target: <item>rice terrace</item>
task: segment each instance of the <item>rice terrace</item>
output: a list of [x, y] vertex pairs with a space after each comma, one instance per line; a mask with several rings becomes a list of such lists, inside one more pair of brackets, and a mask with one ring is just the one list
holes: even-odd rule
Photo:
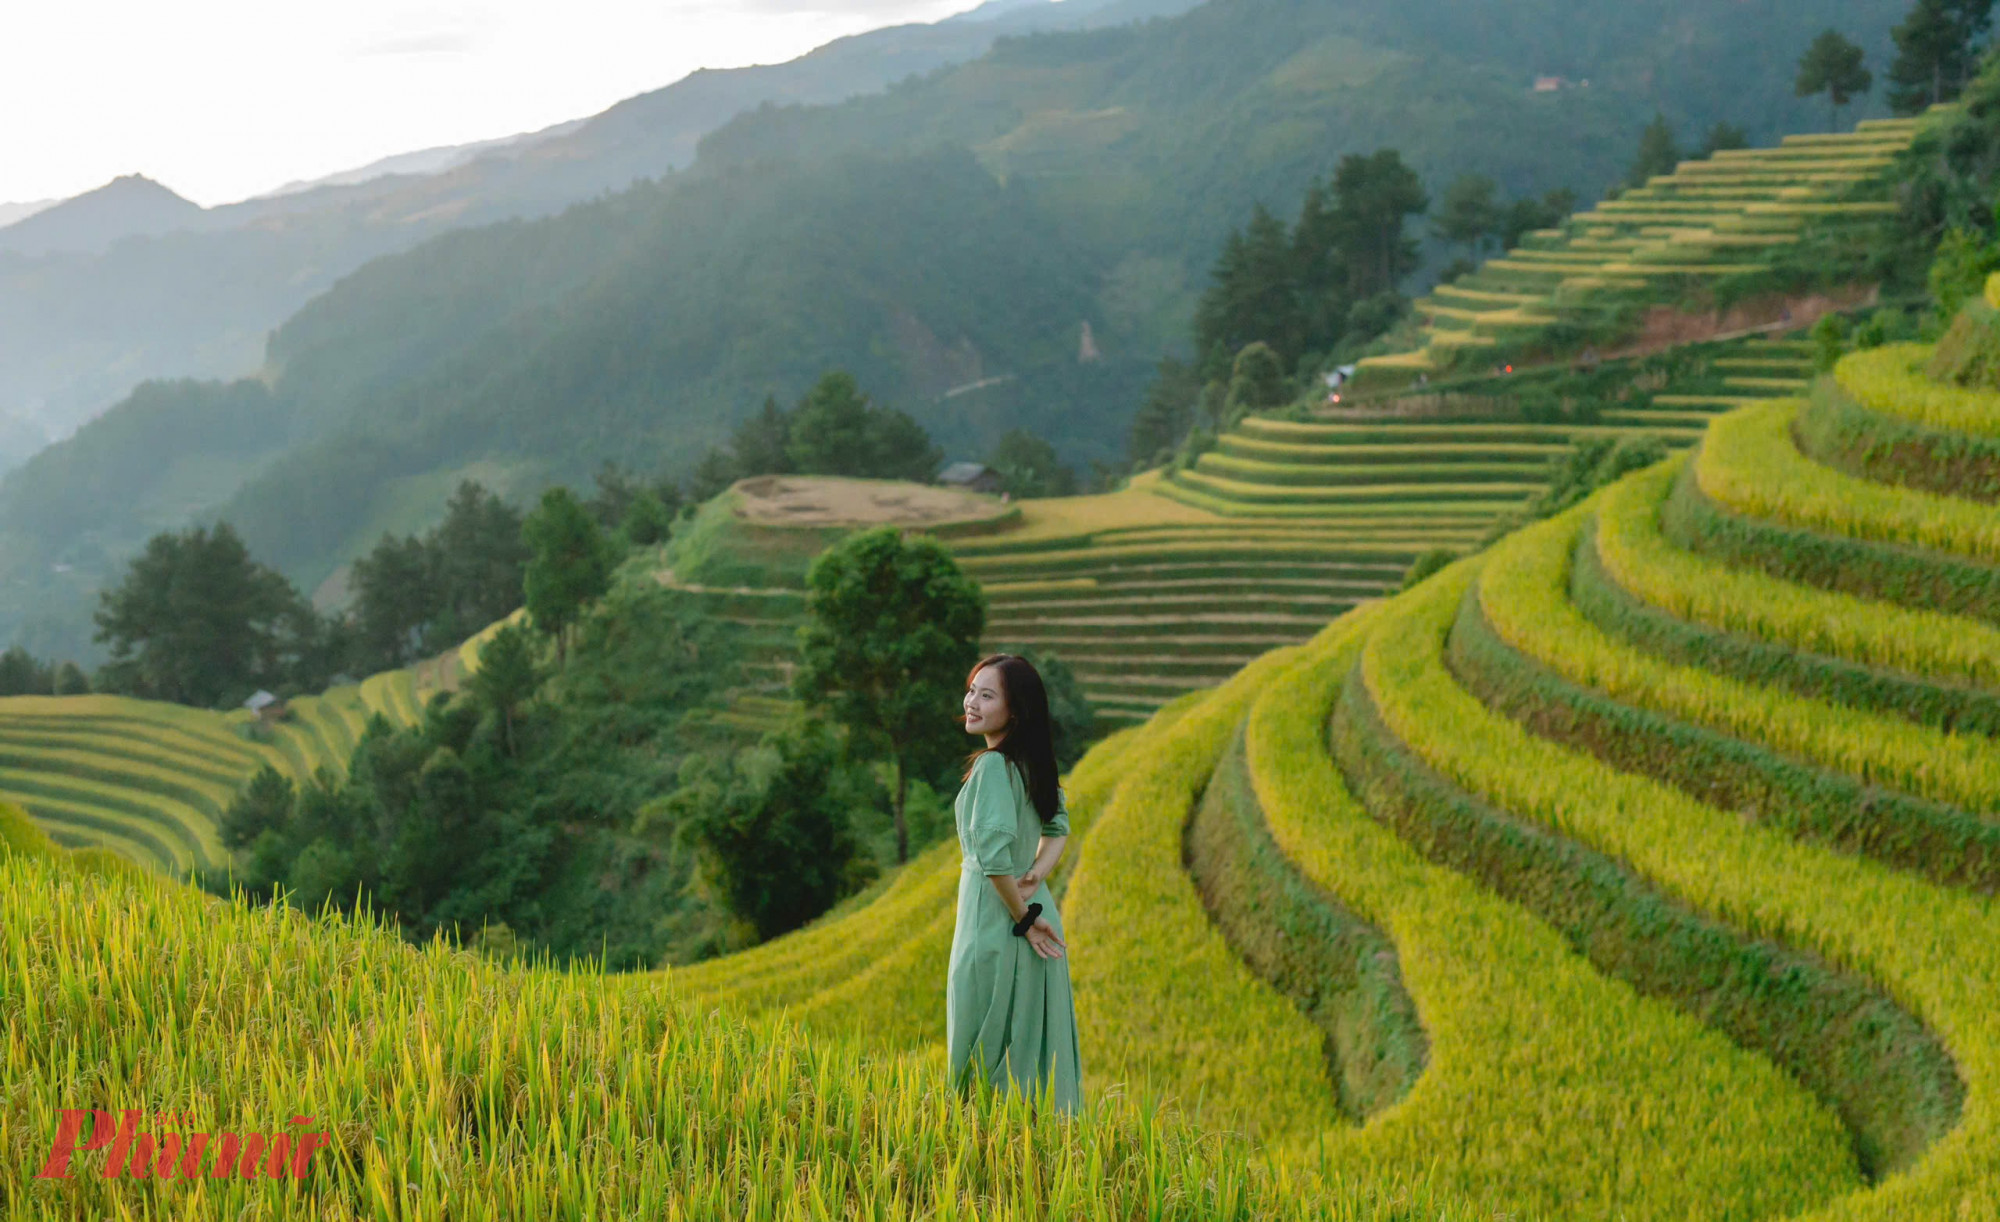
[[[0, 345], [0, 1217], [11, 1219], [1311, 1219], [1326, 1222], [1983, 1222], [2000, 1219], [2000, 65], [1991, 0], [1801, 0], [1795, 13], [1709, 0], [1332, 3], [1327, 0], [1000, 0], [962, 13], [884, 11], [794, 61], [703, 71], [593, 117], [202, 206], [140, 179], [0, 213], [0, 329], [169, 286], [198, 309]], [[1019, 657], [1060, 765], [1063, 815], [1014, 898], [1059, 909], [1064, 989], [1072, 991], [1084, 1105], [954, 1075], [968, 892], [1015, 885], [979, 860], [972, 705], [999, 655]]]

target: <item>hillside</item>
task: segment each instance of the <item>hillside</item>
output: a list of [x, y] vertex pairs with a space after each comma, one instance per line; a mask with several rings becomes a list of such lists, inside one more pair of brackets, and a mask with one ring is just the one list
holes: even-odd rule
[[[662, 1123], [769, 1196], [805, 1177], [833, 1213], [862, 1211], [888, 1191], [878, 1153], [894, 1149], [916, 1200], [995, 1192], [1032, 1217], [1058, 1205], [1211, 1217], [1805, 1218], [1825, 1222], [1988, 1217], [2000, 1210], [2000, 1052], [1992, 897], [2000, 883], [2000, 517], [2000, 387], [1962, 382], [1974, 364], [1904, 344], [1852, 354], [1805, 396], [1769, 399], [1715, 416], [1696, 444], [1390, 599], [1375, 600], [1097, 746], [1067, 779], [1075, 840], [1055, 880], [1070, 941], [1095, 1129], [1033, 1133], [1037, 1175], [1009, 1160], [1025, 1119], [991, 1117], [1004, 1142], [944, 1126], [988, 1121], [984, 1108], [933, 1118], [958, 847], [946, 842], [810, 928], [743, 954], [660, 975], [582, 980], [386, 945], [341, 925], [237, 914], [120, 875], [99, 857], [65, 863], [7, 822], [5, 972], [50, 982], [9, 1015], [12, 1077], [51, 1088], [72, 1062], [101, 1063], [138, 1106], [165, 1107], [195, 1080], [232, 1110], [299, 1096], [363, 1134], [331, 1192], [510, 1203], [522, 1189], [493, 1162], [570, 1193], [549, 1163]], [[216, 1036], [137, 1058], [81, 1016], [111, 1002]], [[615, 1178], [620, 1201], [715, 1200], [707, 1154], [668, 1172], [649, 1141], [639, 1170]], [[241, 1006], [185, 1013], [183, 997], [228, 995], [278, 961], [291, 965]], [[776, 1082], [803, 1082], [817, 1119], [763, 1120]], [[1182, 1146], [1187, 1121], [1249, 1134], [1259, 1145]], [[1385, 1204], [1416, 1178], [1445, 1203]], [[237, 1031], [257, 1031], [258, 1056], [233, 1062]], [[138, 953], [162, 925], [179, 957]], [[946, 1185], [929, 1179], [945, 1149], [960, 1152]], [[1084, 1187], [1066, 1159], [1098, 1149]], [[434, 1156], [398, 1155], [421, 1132]], [[116, 979], [76, 963], [127, 963]], [[616, 1071], [645, 1056], [643, 1084]]]
[[121, 176], [101, 187], [0, 226], [0, 255], [36, 256], [65, 251], [102, 249], [125, 239], [154, 235], [198, 225], [203, 209], [164, 186], [139, 174]]
[[1434, 290], [1417, 304], [1426, 343], [1420, 349], [1366, 358], [1360, 365], [1363, 385], [1482, 364], [1544, 361], [1594, 345], [1627, 345], [1644, 338], [1644, 310], [1696, 301], [1716, 304], [1716, 330], [1741, 329], [1791, 318], [1785, 292], [1818, 287], [1794, 260], [1817, 257], [1822, 280], [1846, 261], [1858, 272], [1872, 224], [1899, 211], [1886, 175], [1914, 140], [1921, 119], [1864, 120], [1854, 132], [1788, 136], [1775, 148], [1727, 150], [1682, 165], [1550, 229], [1530, 234], [1521, 246]]
[[[1089, 28], [1181, 12], [1192, 0], [1066, 0], [971, 12], [943, 22], [892, 27], [840, 39], [787, 63], [697, 73], [586, 118], [463, 150], [446, 150], [442, 169], [419, 153], [329, 177], [329, 181], [179, 216], [174, 232], [112, 244], [126, 230], [92, 229], [82, 247], [9, 257], [8, 230], [0, 230], [0, 473], [107, 409], [145, 379], [243, 376], [259, 368], [266, 334], [301, 306], [374, 258], [402, 251], [449, 231], [553, 214], [644, 179], [658, 179], [692, 163], [699, 138], [737, 114], [766, 103], [826, 104], [880, 89], [893, 81], [979, 56], [999, 38], [1040, 29]], [[32, 441], [15, 441], [10, 416]]]
[[[1786, 57], [1831, 10], [1808, 3], [1769, 21], [1727, 3], [1676, 18], [1662, 41], [1658, 9], [1511, 0], [1500, 25], [1447, 0], [1333, 9], [1286, 0], [1234, 0], [1139, 25], [1004, 39], [978, 59], [836, 107], [772, 107], [723, 128], [687, 173], [546, 219], [453, 233], [352, 274], [278, 328], [259, 381], [192, 392], [181, 410], [203, 420], [268, 384], [277, 394], [248, 447], [230, 439], [227, 463], [204, 461], [213, 434], [192, 422], [167, 449], [123, 418], [181, 391], [146, 390], [0, 485], [0, 635], [48, 653], [89, 655], [81, 624], [90, 593], [157, 524], [224, 512], [296, 581], [311, 587], [384, 529], [420, 528], [413, 511], [468, 468], [513, 489], [580, 477], [607, 456], [684, 471], [721, 428], [774, 393], [789, 400], [829, 365], [848, 366], [872, 393], [919, 416], [950, 449], [975, 457], [1011, 426], [1047, 436], [1072, 464], [1122, 456], [1125, 426], [1159, 354], [1178, 343], [1212, 254], [1258, 199], [1285, 208], [1347, 152], [1396, 145], [1436, 185], [1467, 169], [1492, 173], [1514, 194], [1570, 182], [1591, 195], [1623, 169], [1636, 130], [1660, 107], [1693, 126], [1718, 117], [1714, 74], [1751, 57]], [[24, 337], [19, 368], [64, 359], [43, 329], [59, 318], [92, 335], [151, 291], [70, 310], [0, 306], [0, 335]], [[1761, 132], [1800, 105], [1768, 82], [1732, 90], [1730, 117]], [[1531, 95], [1529, 64], [1609, 67], [1590, 88]], [[123, 509], [93, 493], [97, 469], [142, 472]], [[1873, 46], [1896, 6], [1874, 1], [1841, 19]], [[312, 212], [296, 223], [328, 243], [349, 230], [343, 214]], [[170, 313], [196, 322], [228, 296], [201, 292]], [[1091, 322], [1105, 360], [1075, 362], [1082, 322]], [[87, 364], [99, 374], [125, 367], [108, 339]]]
[[476, 659], [481, 638], [474, 638], [458, 654], [291, 701], [286, 717], [267, 726], [246, 710], [223, 714], [160, 702], [109, 696], [0, 698], [0, 799], [25, 811], [54, 843], [69, 848], [100, 848], [166, 876], [185, 879], [194, 871], [219, 882], [226, 874], [230, 856], [219, 838], [220, 817], [253, 775], [266, 765], [303, 785], [324, 771], [342, 776], [370, 719], [382, 716], [392, 725], [415, 725], [431, 695], [453, 688]]
[[[1992, 1005], [2000, 990], [1990, 939], [2000, 750], [2000, 550], [1991, 487], [1950, 473], [2000, 464], [2000, 393], [1926, 382], [1926, 348], [1852, 355], [1809, 399], [1774, 399], [1717, 416], [1699, 445], [1394, 597], [1344, 615], [1302, 646], [1270, 652], [1218, 689], [1188, 695], [1092, 752], [1071, 780], [1072, 808], [1089, 812], [1062, 896], [1084, 1030], [1097, 1033], [1095, 1081], [1148, 1082], [1347, 1181], [1423, 1166], [1481, 1207], [1565, 1217], [1883, 1219], [1982, 1216], [2000, 1207]], [[738, 1006], [800, 1014], [817, 1032], [872, 1031], [885, 1046], [916, 1049], [938, 1039], [941, 1019], [916, 1003], [948, 944], [955, 845], [942, 845], [874, 903], [751, 953], [673, 973], [685, 986]], [[884, 1023], [872, 1007], [886, 996], [913, 998], [903, 1024]]]

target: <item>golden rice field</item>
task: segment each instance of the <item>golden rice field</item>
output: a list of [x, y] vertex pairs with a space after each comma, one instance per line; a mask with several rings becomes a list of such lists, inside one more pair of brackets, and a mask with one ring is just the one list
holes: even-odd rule
[[[227, 870], [228, 854], [218, 841], [218, 821], [243, 783], [267, 765], [303, 782], [323, 769], [343, 775], [354, 748], [371, 719], [380, 716], [393, 725], [416, 724], [429, 697], [445, 687], [452, 672], [439, 660], [292, 701], [286, 718], [264, 726], [246, 709], [225, 714], [164, 703], [104, 695], [0, 698], [0, 800], [18, 804], [59, 846], [103, 846], [168, 875], [185, 878], [193, 871], [219, 879]], [[481, 638], [474, 638], [461, 650], [468, 666]]]
[[1589, 324], [1620, 304], [1665, 300], [1688, 283], [1712, 286], [1762, 270], [1765, 256], [1830, 228], [1866, 222], [1895, 210], [1883, 173], [1914, 138], [1926, 116], [1863, 121], [1850, 133], [1787, 136], [1777, 147], [1720, 151], [1570, 217], [1556, 228], [1529, 233], [1517, 248], [1485, 263], [1475, 272], [1435, 289], [1416, 306], [1425, 323], [1422, 347], [1363, 360], [1364, 376], [1398, 379], [1443, 371], [1483, 355], [1534, 346], [1538, 337], [1559, 324]]
[[[989, 596], [987, 645], [1060, 655], [1116, 731], [1066, 778], [1075, 831], [1053, 883], [1069, 930], [1089, 1114], [1070, 1123], [1008, 1098], [955, 1099], [943, 1077], [944, 968], [953, 933], [957, 845], [939, 844], [802, 931], [711, 963], [616, 977], [409, 947], [367, 919], [245, 909], [173, 881], [227, 869], [216, 819], [257, 768], [338, 773], [373, 717], [405, 725], [476, 664], [485, 632], [451, 657], [296, 701], [282, 723], [105, 696], [0, 699], [0, 1146], [20, 1171], [0, 1182], [4, 1218], [982, 1218], [1956, 1222], [2000, 1218], [2000, 392], [1937, 381], [1931, 347], [1898, 344], [1854, 355], [1810, 385], [1803, 344], [1756, 339], [1714, 354], [1697, 376], [1588, 427], [1515, 421], [1248, 418], [1197, 461], [1104, 495], [1023, 502], [1000, 529], [949, 540]], [[1816, 218], [1865, 213], [1850, 197], [1911, 135], [1900, 121], [1689, 164], [1438, 293], [1436, 346], [1474, 346], [1664, 275], [1723, 275]], [[724, 498], [643, 578], [682, 588], [735, 628], [752, 680], [728, 716], [752, 732], [782, 717], [804, 568], [825, 534], [740, 526]], [[204, 1131], [277, 1134], [296, 1116], [330, 1134], [308, 1177], [35, 1178], [65, 1109], [132, 1110]], [[1673, 456], [1397, 594], [1410, 561], [1429, 548], [1469, 549], [1579, 434], [1658, 433]]]
[[[333, 1137], [306, 1181], [9, 1179], [6, 1216], [1001, 1218], [1807, 1219], [1817, 1222], [1987, 1219], [2000, 1209], [2000, 562], [1990, 537], [1997, 501], [1884, 481], [1820, 425], [1931, 435], [1912, 454], [1956, 452], [1940, 418], [1884, 404], [1848, 364], [1803, 398], [1723, 414], [1697, 444], [1395, 597], [1371, 597], [1211, 688], [1180, 693], [1095, 748], [1067, 779], [1076, 831], [1056, 884], [1069, 933], [1090, 1113], [1076, 1123], [1030, 1114], [1020, 1099], [954, 1100], [943, 1078], [943, 966], [951, 938], [957, 847], [942, 844], [801, 932], [701, 966], [617, 977], [498, 965], [444, 949], [412, 950], [364, 922], [245, 910], [161, 880], [102, 850], [65, 854], [19, 815], [5, 815], [0, 1031], [9, 1095], [0, 1141], [17, 1166], [40, 1165], [64, 1107], [143, 1108], [249, 1133], [307, 1114]], [[67, 744], [26, 744], [72, 764], [129, 734], [129, 786], [174, 784], [177, 804], [226, 794], [224, 769], [186, 781], [166, 765], [242, 739], [151, 707], [77, 706]], [[1959, 391], [1954, 421], [2000, 422], [2000, 393]], [[1060, 502], [1024, 517], [1041, 539], [1068, 539]], [[339, 696], [311, 720], [322, 744], [340, 735]], [[1309, 929], [1342, 951], [1287, 944]]]
[[[1479, 1217], [1965, 1219], [2000, 1216], [2000, 1024], [2000, 912], [2000, 559], [1992, 548], [1996, 503], [1882, 481], [1814, 443], [1813, 416], [1837, 411], [1883, 430], [1933, 429], [1928, 452], [1952, 453], [1953, 437], [1927, 408], [1866, 398], [1856, 360], [1808, 399], [1779, 400], [1720, 416], [1699, 444], [1395, 598], [1371, 600], [1299, 643], [1264, 654], [1222, 686], [1183, 695], [1090, 754], [1070, 782], [1089, 802], [1062, 895], [1086, 1045], [1087, 1087], [1168, 1098], [1194, 1123], [1240, 1132], [1299, 1193], [1325, 1202], [1374, 1176], [1416, 1177]], [[954, 863], [947, 845], [874, 897], [803, 934], [674, 976], [701, 995], [813, 1016], [859, 972], [887, 969], [893, 996], [935, 998]], [[1308, 908], [1332, 927], [1369, 929], [1393, 954], [1392, 970], [1358, 982], [1351, 963], [1251, 968]], [[1209, 895], [1190, 829], [1226, 783], [1225, 799], [1277, 852]], [[1384, 979], [1422, 1023], [1421, 1061], [1363, 1108], [1342, 1087], [1398, 1037]], [[1953, 390], [1968, 435], [2000, 425], [2000, 393]], [[898, 1050], [937, 1036], [910, 1027], [886, 1038]], [[1893, 358], [1906, 379], [1926, 353]], [[829, 1032], [866, 1033], [845, 1016]]]

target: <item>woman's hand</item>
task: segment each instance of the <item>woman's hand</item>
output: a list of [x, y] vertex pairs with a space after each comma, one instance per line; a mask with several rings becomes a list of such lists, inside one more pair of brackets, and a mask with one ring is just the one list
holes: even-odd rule
[[1052, 925], [1046, 918], [1039, 916], [1024, 936], [1036, 953], [1047, 959], [1062, 958], [1066, 949], [1065, 944]]
[[1042, 880], [1040, 875], [1031, 870], [1016, 880], [1020, 896], [1024, 904], [1030, 900], [1039, 887]]

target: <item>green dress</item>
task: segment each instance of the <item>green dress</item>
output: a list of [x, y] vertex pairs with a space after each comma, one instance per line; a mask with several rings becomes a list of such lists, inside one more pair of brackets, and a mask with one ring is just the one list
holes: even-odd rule
[[[1080, 1057], [1067, 957], [1044, 959], [1021, 937], [1014, 936], [1009, 911], [988, 880], [989, 875], [1021, 876], [1033, 865], [1040, 837], [1065, 837], [1069, 831], [1067, 808], [1059, 803], [1056, 819], [1045, 826], [1027, 795], [1023, 775], [996, 750], [979, 755], [955, 801], [955, 822], [962, 855], [955, 927], [947, 980], [947, 1044], [954, 1085], [963, 1092], [980, 1069], [1000, 1086], [1033, 1093], [1050, 1088], [1056, 1109], [1074, 1114], [1081, 1109]], [[1062, 922], [1045, 879], [1027, 902], [1042, 904], [1042, 915], [1062, 935]]]

